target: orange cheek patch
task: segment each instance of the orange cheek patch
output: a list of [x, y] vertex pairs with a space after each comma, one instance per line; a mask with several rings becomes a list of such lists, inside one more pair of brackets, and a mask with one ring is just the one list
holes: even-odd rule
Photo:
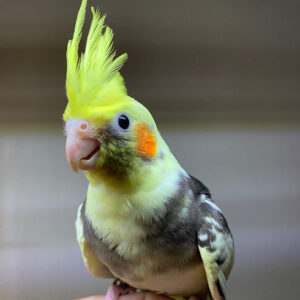
[[156, 155], [157, 151], [157, 145], [156, 140], [152, 131], [143, 123], [136, 125], [134, 129], [137, 141], [137, 151], [141, 154], [147, 157], [152, 157]]

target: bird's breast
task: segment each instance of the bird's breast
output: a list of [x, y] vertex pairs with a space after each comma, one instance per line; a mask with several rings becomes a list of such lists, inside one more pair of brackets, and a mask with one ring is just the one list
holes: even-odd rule
[[[87, 220], [85, 213], [85, 204], [82, 206], [81, 217], [83, 225], [84, 237], [91, 247], [94, 253], [108, 268], [114, 276], [137, 288], [171, 294], [189, 295], [205, 293], [207, 285], [204, 268], [193, 236], [190, 230], [182, 232], [178, 232], [173, 227], [173, 235], [167, 230], [168, 226], [157, 236], [153, 230], [152, 235], [146, 236], [142, 234], [146, 232], [142, 224], [131, 223], [129, 218], [126, 222], [118, 219], [116, 226], [119, 230], [111, 238], [112, 243], [108, 244], [109, 236], [101, 237], [94, 229], [92, 223]], [[118, 243], [112, 244], [118, 234]]]

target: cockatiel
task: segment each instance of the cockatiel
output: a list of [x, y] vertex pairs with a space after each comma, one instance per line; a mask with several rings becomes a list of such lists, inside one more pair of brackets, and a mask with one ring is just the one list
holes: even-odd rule
[[[76, 224], [77, 237], [85, 264], [90, 272], [99, 278], [115, 278], [135, 288], [175, 296], [179, 295], [185, 297], [197, 294], [200, 298], [225, 299], [225, 284], [233, 264], [234, 250], [233, 239], [222, 212], [212, 200], [208, 188], [181, 167], [162, 138], [150, 113], [142, 104], [127, 95], [123, 79], [119, 72], [127, 57], [126, 53], [116, 58], [112, 48], [113, 31], [104, 25], [104, 19], [97, 10], [92, 9], [93, 17], [86, 43], [85, 51], [79, 58], [78, 50], [82, 32], [87, 1], [83, 0], [77, 18], [73, 39], [69, 41], [67, 51], [67, 70], [66, 87], [68, 103], [63, 116], [65, 122], [66, 140], [66, 154], [68, 162], [74, 171], [83, 170], [89, 182], [86, 201], [79, 206]], [[111, 298], [116, 299], [119, 295], [113, 287], [110, 293]]]

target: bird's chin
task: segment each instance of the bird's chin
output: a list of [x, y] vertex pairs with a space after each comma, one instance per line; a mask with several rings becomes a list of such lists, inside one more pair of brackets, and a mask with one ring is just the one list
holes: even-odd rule
[[100, 144], [97, 144], [97, 146], [91, 153], [86, 156], [80, 159], [79, 165], [78, 168], [82, 170], [90, 170], [96, 167], [96, 164], [99, 157], [100, 151]]

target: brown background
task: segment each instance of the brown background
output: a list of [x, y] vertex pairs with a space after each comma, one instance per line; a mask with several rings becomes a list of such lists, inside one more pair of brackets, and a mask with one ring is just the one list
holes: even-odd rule
[[[119, 53], [128, 52], [129, 59], [122, 72], [126, 80], [130, 95], [140, 100], [158, 115], [162, 114], [169, 119], [181, 119], [182, 112], [196, 120], [202, 119], [219, 120], [246, 119], [252, 121], [270, 119], [299, 119], [299, 52], [300, 48], [299, 27], [299, 1], [293, 1], [189, 1], [178, 1], [121, 0], [117, 1], [90, 1], [91, 4], [100, 6], [102, 11], [108, 14], [107, 23], [115, 30], [115, 45]], [[76, 15], [80, 1], [68, 0], [62, 1], [38, 0], [16, 1], [18, 0], [1, 1], [0, 18], [0, 84], [1, 120], [58, 121], [65, 104], [64, 90], [65, 52], [67, 40], [71, 38]]]
[[[130, 95], [145, 104], [153, 113], [163, 134], [174, 153], [186, 170], [200, 178], [209, 186], [228, 219], [235, 237], [236, 247], [236, 264], [229, 283], [228, 292], [229, 299], [279, 299], [298, 296], [300, 231], [300, 194], [299, 189], [300, 167], [300, 113], [299, 84], [300, 74], [299, 1], [218, 1], [140, 0], [88, 1], [108, 14], [107, 22], [115, 31], [115, 46], [119, 53], [127, 52], [130, 58], [122, 70]], [[64, 92], [65, 68], [65, 52], [67, 41], [72, 35], [76, 15], [80, 0], [53, 1], [48, 0], [8, 1], [0, 0], [0, 262], [0, 298], [8, 300], [31, 299], [68, 299], [105, 291], [107, 284], [94, 279], [84, 268], [75, 239], [74, 222], [77, 207], [85, 195], [86, 182], [82, 175], [76, 176], [69, 170], [64, 157], [64, 141], [61, 116], [67, 101]]]

